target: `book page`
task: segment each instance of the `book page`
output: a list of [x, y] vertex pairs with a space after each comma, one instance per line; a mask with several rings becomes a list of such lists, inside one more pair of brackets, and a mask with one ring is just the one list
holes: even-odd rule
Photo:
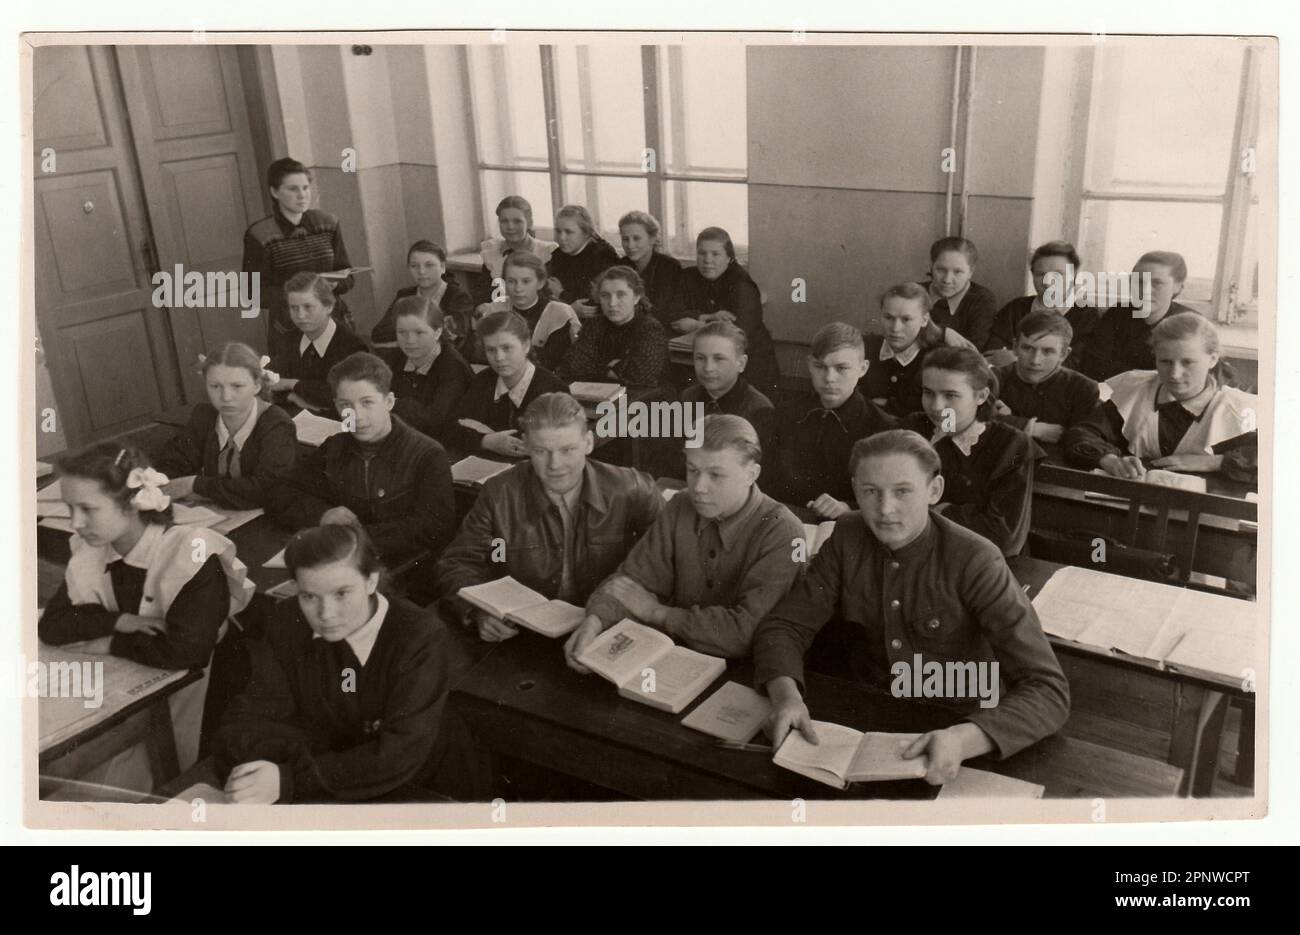
[[921, 735], [916, 733], [897, 733], [867, 732], [863, 736], [850, 764], [846, 778], [855, 782], [886, 781], [924, 777], [928, 766], [928, 757], [924, 755], [909, 760], [902, 757], [902, 753]]
[[511, 577], [507, 576], [487, 583], [461, 588], [458, 593], [466, 601], [502, 620], [509, 614], [530, 606], [547, 602], [545, 596], [522, 584]]
[[721, 739], [742, 743], [749, 742], [758, 732], [771, 713], [772, 704], [768, 699], [753, 689], [736, 682], [728, 681], [681, 722], [684, 726]]
[[829, 772], [842, 782], [846, 782], [849, 770], [863, 736], [861, 732], [845, 726], [814, 720], [813, 725], [819, 741], [816, 745], [809, 743], [798, 730], [791, 730], [774, 757], [774, 762], [787, 768], [798, 767]]
[[454, 482], [481, 484], [488, 479], [511, 468], [511, 463], [495, 461], [475, 456], [469, 456], [453, 464], [451, 469]]
[[613, 627], [603, 633], [588, 645], [579, 658], [579, 662], [621, 688], [635, 678], [639, 680], [641, 671], [652, 664], [672, 649], [674, 643], [664, 634], [625, 618]]
[[343, 424], [339, 421], [318, 416], [306, 410], [301, 410], [293, 419], [295, 426], [297, 440], [301, 443], [315, 447], [319, 447], [328, 438], [343, 431]]
[[631, 681], [621, 686], [624, 691], [655, 706], [675, 713], [682, 710], [725, 670], [725, 660], [700, 653], [682, 646], [674, 646], [671, 650], [634, 675]]
[[1232, 681], [1241, 680], [1259, 664], [1255, 654], [1255, 634], [1258, 624], [1258, 605], [1254, 602], [1184, 589], [1175, 603], [1172, 616], [1182, 622], [1181, 637], [1166, 653], [1165, 663], [1172, 668], [1221, 676]]
[[584, 608], [556, 599], [544, 603], [526, 606], [507, 615], [509, 621], [549, 637], [557, 637], [565, 635], [576, 629], [583, 621], [585, 614]]
[[596, 382], [574, 382], [569, 385], [570, 394], [580, 402], [591, 403], [612, 400], [625, 393], [625, 386], [616, 383]]

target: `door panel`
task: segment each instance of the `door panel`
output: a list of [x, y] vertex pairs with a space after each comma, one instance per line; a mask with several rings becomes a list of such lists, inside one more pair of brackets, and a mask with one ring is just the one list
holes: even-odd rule
[[[34, 50], [34, 225], [36, 316], [57, 403], [58, 415], [69, 444], [75, 446], [140, 425], [160, 408], [180, 403], [180, 387], [165, 319], [151, 307], [148, 263], [149, 226], [134, 166], [127, 121], [110, 51], [104, 47], [46, 47]], [[43, 150], [53, 149], [56, 171], [43, 172]]]
[[[263, 211], [235, 47], [198, 44], [190, 46], [123, 46], [116, 49], [133, 129], [133, 136], [162, 271], [172, 271], [178, 263], [187, 272], [240, 271], [243, 232]], [[209, 353], [228, 340], [241, 340], [259, 349], [265, 349], [265, 321], [244, 318], [235, 308], [172, 308], [168, 311], [188, 402], [206, 399], [203, 383], [194, 367], [200, 353]]]

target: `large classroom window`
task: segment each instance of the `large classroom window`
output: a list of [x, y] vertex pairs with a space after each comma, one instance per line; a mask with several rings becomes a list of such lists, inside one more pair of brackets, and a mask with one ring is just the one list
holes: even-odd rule
[[1081, 205], [1080, 248], [1090, 269], [1127, 271], [1141, 254], [1154, 249], [1174, 250], [1185, 256], [1190, 274], [1180, 299], [1218, 323], [1225, 346], [1257, 349], [1259, 318], [1258, 198], [1246, 151], [1255, 145], [1258, 116], [1259, 80], [1258, 57], [1244, 44], [1217, 43], [1196, 56], [1153, 55], [1150, 48], [1113, 43], [1097, 50], [1093, 68], [1084, 186]]
[[548, 236], [556, 208], [569, 202], [587, 206], [607, 240], [618, 245], [617, 219], [629, 209], [649, 210], [663, 225], [664, 250], [679, 257], [694, 257], [694, 234], [708, 225], [725, 227], [742, 253], [748, 243], [745, 51], [742, 44], [640, 46], [634, 44], [540, 45], [514, 42], [467, 47], [476, 131], [477, 155], [486, 235], [496, 235], [495, 206], [504, 195], [520, 193], [533, 205], [537, 232]]

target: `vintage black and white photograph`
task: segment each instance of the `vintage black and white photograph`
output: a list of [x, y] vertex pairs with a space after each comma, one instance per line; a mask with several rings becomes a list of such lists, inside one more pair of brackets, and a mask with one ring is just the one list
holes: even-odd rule
[[226, 33], [25, 34], [23, 337], [27, 370], [22, 530], [29, 615], [10, 678], [28, 710], [26, 821], [42, 828], [481, 828], [522, 825], [1060, 823], [1262, 817], [1268, 812], [1269, 589], [1278, 224], [1278, 41], [1272, 37], [998, 33], [534, 31]]

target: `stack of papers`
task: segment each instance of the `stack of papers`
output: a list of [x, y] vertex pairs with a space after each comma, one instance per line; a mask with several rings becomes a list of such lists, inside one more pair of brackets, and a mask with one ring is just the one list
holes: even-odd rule
[[293, 419], [295, 426], [297, 439], [300, 443], [318, 448], [326, 440], [334, 435], [344, 431], [343, 422], [318, 416], [306, 410], [301, 410]]

